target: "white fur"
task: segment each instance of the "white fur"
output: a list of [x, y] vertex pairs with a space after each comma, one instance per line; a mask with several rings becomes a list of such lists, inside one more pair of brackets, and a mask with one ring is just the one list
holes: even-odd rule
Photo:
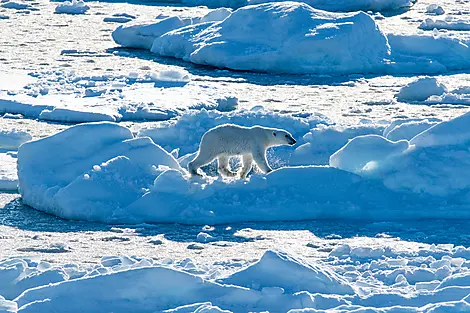
[[240, 178], [245, 178], [251, 169], [254, 160], [262, 172], [268, 173], [272, 170], [266, 161], [266, 150], [270, 147], [284, 145], [291, 145], [295, 144], [295, 140], [290, 133], [282, 129], [268, 128], [260, 126], [246, 127], [230, 124], [224, 124], [208, 130], [202, 137], [198, 153], [196, 157], [188, 166], [189, 172], [193, 175], [200, 175], [196, 172], [200, 167], [210, 163], [216, 158], [218, 158], [218, 169], [219, 173], [226, 176], [233, 177], [238, 174], [231, 171], [229, 167], [229, 158], [232, 156], [242, 155], [243, 163], [240, 174]]

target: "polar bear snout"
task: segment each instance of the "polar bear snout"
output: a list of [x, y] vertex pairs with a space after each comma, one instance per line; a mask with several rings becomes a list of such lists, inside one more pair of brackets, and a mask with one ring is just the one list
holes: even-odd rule
[[286, 135], [288, 140], [288, 144], [291, 145], [295, 145], [296, 143], [296, 141], [292, 136]]

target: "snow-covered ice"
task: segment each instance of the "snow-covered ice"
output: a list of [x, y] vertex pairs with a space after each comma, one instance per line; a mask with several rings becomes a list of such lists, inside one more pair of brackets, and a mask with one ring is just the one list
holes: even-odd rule
[[[470, 206], [468, 173], [470, 34], [468, 30], [469, 1], [389, 0], [275, 2], [261, 3], [257, 0], [189, 0], [171, 4], [125, 1], [84, 2], [91, 8], [80, 17], [54, 13], [58, 3], [46, 1], [0, 0], [0, 312], [297, 312], [332, 312], [411, 313], [469, 311], [470, 266], [469, 233]], [[205, 176], [191, 179], [185, 170], [206, 130], [224, 123], [285, 128], [298, 140], [297, 146], [268, 149], [267, 160], [275, 170], [266, 176], [255, 168], [246, 180], [218, 178], [215, 162], [203, 168]], [[150, 52], [159, 45], [172, 54]], [[241, 161], [233, 157], [231, 167], [236, 170]]]

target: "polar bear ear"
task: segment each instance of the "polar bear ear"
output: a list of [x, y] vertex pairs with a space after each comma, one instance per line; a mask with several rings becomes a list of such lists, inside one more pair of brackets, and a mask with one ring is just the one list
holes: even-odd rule
[[273, 136], [277, 136], [276, 132], [273, 132]]

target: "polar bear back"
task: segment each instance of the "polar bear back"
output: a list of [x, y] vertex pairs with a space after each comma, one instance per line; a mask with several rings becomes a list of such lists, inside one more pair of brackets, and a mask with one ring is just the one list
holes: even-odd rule
[[271, 132], [271, 129], [256, 126], [252, 127], [246, 127], [230, 124], [225, 124], [216, 127], [210, 130], [202, 136], [200, 150], [205, 150], [207, 149], [216, 153], [217, 154], [238, 155], [245, 154], [249, 154], [262, 149], [264, 151], [269, 145], [268, 140], [268, 136]]

